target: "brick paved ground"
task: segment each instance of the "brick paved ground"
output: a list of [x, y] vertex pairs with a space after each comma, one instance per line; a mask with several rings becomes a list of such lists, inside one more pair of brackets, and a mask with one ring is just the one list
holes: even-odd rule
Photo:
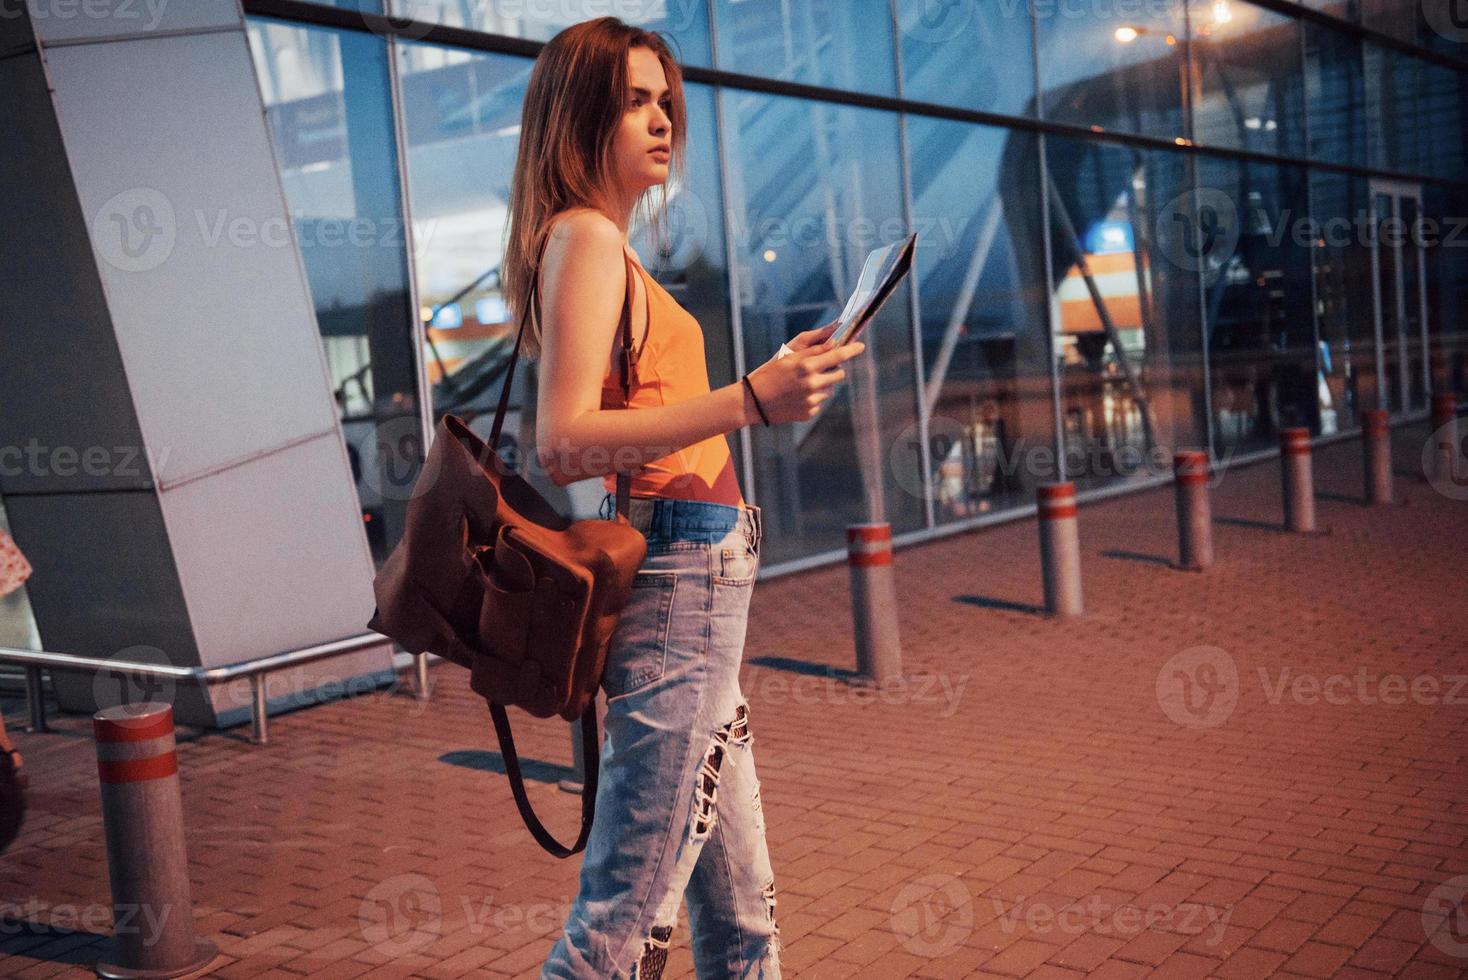
[[[1377, 511], [1362, 507], [1357, 446], [1345, 443], [1318, 454], [1319, 517], [1334, 533], [1309, 538], [1281, 533], [1275, 463], [1230, 472], [1216, 490], [1218, 566], [1207, 575], [1172, 571], [1171, 491], [1163, 489], [1084, 508], [1081, 522], [1089, 616], [1062, 624], [1025, 610], [1040, 599], [1033, 522], [1021, 522], [898, 552], [908, 692], [869, 704], [802, 665], [852, 663], [843, 566], [762, 583], [756, 590], [745, 677], [775, 867], [787, 974], [802, 977], [1438, 977], [1468, 976], [1468, 935], [1448, 928], [1433, 889], [1468, 872], [1467, 688], [1465, 579], [1468, 503], [1448, 501], [1419, 481], [1398, 480], [1404, 504]], [[269, 748], [250, 747], [241, 732], [192, 738], [180, 746], [198, 930], [222, 946], [218, 978], [533, 976], [574, 894], [577, 864], [543, 856], [520, 825], [495, 757], [487, 716], [456, 667], [439, 666], [432, 706], [384, 692], [275, 718]], [[0, 976], [84, 976], [107, 924], [109, 896], [87, 719], [60, 718], [57, 736], [19, 736], [34, 775], [29, 824], [0, 865], [0, 900], [6, 902]], [[570, 756], [564, 724], [522, 722], [524, 756], [545, 761], [531, 794], [558, 827], [571, 827], [577, 800], [552, 785]], [[667, 975], [692, 976], [684, 913]]]

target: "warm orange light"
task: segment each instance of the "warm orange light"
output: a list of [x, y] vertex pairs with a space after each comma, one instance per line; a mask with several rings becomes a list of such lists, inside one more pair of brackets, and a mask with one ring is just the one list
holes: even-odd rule
[[1121, 43], [1130, 43], [1136, 40], [1140, 33], [1137, 28], [1130, 26], [1123, 26], [1117, 28], [1114, 34], [1115, 39]]

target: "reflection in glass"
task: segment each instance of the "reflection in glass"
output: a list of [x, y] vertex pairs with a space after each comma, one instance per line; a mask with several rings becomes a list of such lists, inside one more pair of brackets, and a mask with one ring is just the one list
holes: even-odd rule
[[1198, 17], [1193, 24], [1192, 53], [1198, 85], [1194, 97], [1194, 137], [1198, 143], [1293, 156], [1303, 152], [1303, 102], [1299, 21], [1243, 2], [1229, 3], [1229, 19], [1221, 21], [1211, 17]]
[[1036, 111], [1030, 23], [1025, 4], [932, 3], [927, 0], [898, 0], [897, 9], [903, 78], [904, 98], [1019, 116], [1033, 116]]
[[1219, 242], [1203, 275], [1205, 320], [1209, 359], [1215, 448], [1220, 452], [1277, 447], [1280, 428], [1303, 425], [1317, 431], [1318, 385], [1311, 291], [1311, 245], [1307, 226], [1300, 223], [1308, 214], [1305, 174], [1302, 168], [1200, 157], [1197, 162], [1200, 186], [1218, 197], [1212, 227], [1200, 213], [1200, 228]]
[[1060, 382], [1067, 475], [1081, 487], [1134, 477], [1166, 475], [1172, 448], [1203, 446], [1203, 382], [1199, 341], [1198, 271], [1215, 258], [1211, 251], [1199, 252], [1192, 240], [1198, 208], [1188, 190], [1186, 157], [1170, 151], [1148, 151], [1096, 142], [1047, 138], [1054, 280], [1051, 297]]
[[1360, 38], [1307, 22], [1303, 24], [1305, 85], [1309, 134], [1308, 154], [1311, 158], [1345, 164], [1364, 165], [1366, 153], [1363, 70]]
[[390, 104], [386, 42], [370, 33], [294, 27], [273, 21], [250, 19], [249, 36], [288, 205], [314, 302], [370, 545], [379, 562], [400, 536], [408, 495], [421, 464], [423, 452], [418, 388], [407, 274], [407, 249]]
[[798, 4], [783, 0], [715, 0], [718, 67], [726, 70], [838, 89], [896, 95], [890, 0], [802, 0]]
[[1458, 180], [1468, 173], [1468, 147], [1465, 143], [1463, 107], [1468, 91], [1468, 76], [1392, 49], [1370, 44], [1365, 45], [1366, 111], [1370, 164], [1375, 167]]
[[[795, 333], [827, 323], [840, 312], [869, 250], [904, 238], [896, 116], [877, 111], [726, 89], [720, 92], [730, 168], [731, 236], [737, 261], [746, 365], [758, 367]], [[844, 546], [844, 529], [850, 524], [887, 519], [898, 532], [924, 523], [922, 494], [898, 478], [902, 464], [889, 462], [889, 450], [911, 442], [916, 432], [909, 277], [863, 333], [867, 351], [845, 365], [846, 378], [810, 421], [770, 427], [752, 426], [756, 502], [763, 508], [772, 562]]]
[[1424, 258], [1426, 269], [1430, 347], [1430, 373], [1433, 393], [1456, 392], [1460, 402], [1468, 401], [1468, 249], [1461, 244], [1468, 241], [1468, 194], [1460, 188], [1429, 184], [1424, 186]]
[[1182, 105], [1188, 70], [1183, 56], [1185, 25], [1182, 4], [1126, 3], [1099, 5], [1032, 3], [1039, 45], [1038, 59], [1045, 116], [1050, 120], [1173, 139], [1185, 137]]
[[454, 27], [538, 41], [547, 41], [569, 25], [611, 14], [634, 26], [662, 33], [679, 64], [710, 65], [707, 14], [704, 0], [663, 0], [659, 2], [609, 2], [605, 0], [496, 0], [490, 2], [463, 0], [391, 0], [394, 16], [424, 23]]
[[[1039, 213], [1037, 141], [1032, 134], [950, 121], [912, 117], [907, 120], [914, 202], [914, 227], [919, 235], [914, 274], [920, 286], [921, 331], [928, 424], [929, 464], [936, 519], [941, 523], [1031, 502], [1035, 484], [1053, 479], [1054, 416], [1045, 317]], [[921, 484], [916, 451], [906, 460], [913, 485]]]
[[1326, 435], [1360, 426], [1360, 412], [1378, 407], [1373, 293], [1369, 236], [1367, 179], [1361, 177], [1317, 170], [1310, 173], [1314, 270], [1319, 338], [1318, 368], [1320, 372], [1318, 392], [1320, 434]]

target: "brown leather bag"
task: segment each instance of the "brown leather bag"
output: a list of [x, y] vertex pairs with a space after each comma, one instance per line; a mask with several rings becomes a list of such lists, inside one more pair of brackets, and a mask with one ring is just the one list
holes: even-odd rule
[[[527, 827], [545, 849], [560, 858], [584, 849], [594, 815], [600, 741], [595, 698], [604, 673], [609, 643], [646, 552], [646, 537], [628, 522], [629, 475], [617, 474], [617, 520], [566, 520], [498, 454], [497, 449], [530, 304], [520, 323], [488, 445], [456, 416], [444, 414], [409, 501], [404, 534], [373, 581], [377, 608], [368, 625], [413, 652], [429, 651], [470, 670], [470, 687], [488, 701], [514, 798]], [[580, 718], [585, 763], [580, 834], [569, 848], [556, 840], [535, 815], [527, 797], [506, 710], [513, 705], [537, 717]], [[631, 322], [633, 268], [624, 251], [628, 288], [621, 316], [619, 371], [624, 400], [628, 404], [634, 370]], [[530, 292], [538, 320], [538, 257]]]

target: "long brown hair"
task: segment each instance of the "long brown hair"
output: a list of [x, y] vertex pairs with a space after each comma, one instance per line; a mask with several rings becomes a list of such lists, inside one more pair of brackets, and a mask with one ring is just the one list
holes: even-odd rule
[[[512, 182], [500, 280], [502, 292], [517, 324], [528, 304], [534, 265], [552, 218], [569, 208], [586, 207], [607, 213], [609, 191], [617, 177], [612, 143], [627, 107], [629, 80], [628, 51], [643, 46], [659, 57], [669, 88], [671, 127], [670, 182], [682, 177], [686, 140], [686, 114], [681, 71], [662, 35], [626, 24], [616, 17], [606, 16], [569, 26], [550, 40], [535, 60], [523, 105], [519, 144]], [[639, 197], [633, 210], [653, 229], [655, 241], [661, 241], [663, 207], [653, 208], [651, 187]], [[541, 323], [533, 316], [522, 350], [529, 359], [541, 353]]]

